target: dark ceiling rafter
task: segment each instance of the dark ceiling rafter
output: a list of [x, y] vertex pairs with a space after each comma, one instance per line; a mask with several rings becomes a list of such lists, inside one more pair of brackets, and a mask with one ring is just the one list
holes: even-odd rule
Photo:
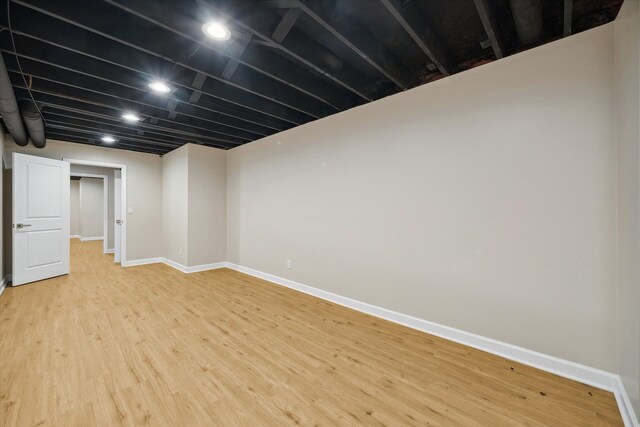
[[[82, 105], [82, 104], [86, 104], [85, 108], [90, 108], [90, 106], [108, 109], [111, 110], [122, 111], [120, 107], [115, 106], [96, 101], [74, 97], [71, 95], [58, 93], [38, 88], [31, 88], [32, 93], [33, 92], [38, 103], [46, 104], [48, 103], [42, 101], [42, 96], [52, 98], [63, 99], [67, 102], [70, 102]], [[212, 133], [216, 133], [208, 129], [192, 125], [181, 123], [171, 122], [174, 126], [179, 125], [191, 130], [195, 129], [204, 130]], [[224, 144], [233, 145], [240, 141], [232, 141], [219, 136], [215, 141]], [[27, 89], [23, 86], [14, 84], [14, 89], [18, 89], [18, 91], [24, 91], [25, 94]], [[136, 126], [140, 126], [139, 122]]]
[[[14, 30], [18, 44], [19, 53], [25, 50], [34, 55], [38, 55], [52, 63], [56, 63], [72, 55], [77, 57], [68, 60], [78, 62], [77, 56], [101, 62], [102, 67], [106, 65], [111, 65], [116, 67], [108, 67], [110, 73], [122, 75], [125, 70], [135, 73], [139, 82], [139, 86], [144, 87], [153, 76], [146, 72], [127, 64], [124, 57], [120, 58], [115, 51], [111, 50], [96, 49], [95, 54], [89, 53], [76, 48], [62, 45], [51, 40], [57, 35], [52, 35], [46, 40], [30, 33], [21, 32]], [[282, 114], [284, 111], [274, 115], [258, 110], [259, 105], [254, 108], [234, 103], [227, 98], [219, 97], [226, 94], [220, 92], [214, 84], [210, 87], [205, 84], [206, 75], [197, 72], [193, 80], [189, 79], [189, 83], [181, 82], [176, 79], [166, 82], [174, 87], [181, 90], [186, 89], [204, 96], [204, 98], [210, 100], [204, 105], [216, 105], [215, 111], [280, 131], [287, 129], [292, 125], [304, 123], [310, 119], [296, 113]], [[196, 101], [197, 105], [202, 106], [202, 102]], [[276, 114], [280, 108], [275, 108]], [[92, 45], [101, 46], [92, 42]], [[110, 55], [107, 59], [104, 55]], [[196, 88], [196, 82], [200, 84]], [[207, 88], [207, 92], [202, 91]], [[100, 54], [104, 56], [96, 56]]]
[[[8, 14], [0, 14], [0, 52], [7, 66], [17, 99], [33, 99], [42, 112], [47, 137], [97, 146], [161, 154], [188, 143], [229, 149], [428, 82], [612, 21], [624, 0], [467, 0], [459, 2], [420, 0], [153, 0], [6, 0]], [[228, 28], [231, 38], [217, 41], [203, 33], [203, 24], [215, 19]], [[171, 88], [166, 94], [151, 90], [150, 82], [161, 80]], [[139, 121], [126, 121], [122, 115], [128, 111], [143, 118]], [[119, 139], [112, 145], [101, 140], [107, 134]], [[532, 12], [526, 6], [543, 4]]]
[[[415, 10], [409, 11], [404, 11], [400, 0], [380, 0], [383, 5], [409, 35], [425, 54], [436, 66], [443, 75], [447, 76], [456, 72], [456, 68], [437, 36], [429, 27], [424, 20], [419, 18], [419, 11]], [[413, 7], [412, 3], [408, 3], [407, 7]]]
[[57, 117], [59, 121], [67, 121], [72, 124], [81, 122], [84, 123], [89, 123], [93, 125], [98, 129], [119, 129], [126, 132], [136, 132], [142, 130], [145, 136], [163, 141], [169, 142], [173, 140], [180, 140], [178, 144], [193, 142], [205, 145], [210, 144], [218, 146], [223, 144], [212, 141], [203, 140], [199, 138], [182, 136], [176, 133], [168, 134], [139, 127], [127, 126], [118, 122], [113, 123], [106, 119], [99, 120], [95, 117], [75, 114], [70, 114], [62, 109], [62, 112], [54, 108], [45, 108], [48, 106], [45, 104], [42, 113], [48, 117], [53, 116]]
[[[180, 54], [175, 48], [171, 49], [167, 44], [168, 39], [158, 38], [149, 42], [148, 38], [142, 39], [126, 32], [121, 32], [120, 37], [98, 29], [106, 25], [110, 25], [111, 21], [103, 20], [101, 16], [95, 17], [81, 9], [74, 7], [72, 0], [57, 0], [53, 2], [46, 0], [31, 0], [27, 2], [20, 0], [8, 0], [22, 6], [90, 32], [123, 46], [131, 48], [160, 59], [189, 69], [195, 72], [201, 72], [211, 79], [221, 82], [236, 90], [247, 92], [306, 115], [313, 119], [323, 117], [335, 111], [327, 105], [317, 100], [311, 99], [302, 100], [298, 94], [292, 94], [293, 89], [282, 85], [278, 87], [274, 86], [275, 80], [255, 74], [250, 81], [246, 76], [239, 84], [218, 76], [218, 72], [211, 67], [211, 57], [192, 55], [182, 61], [171, 58]], [[82, 19], [91, 21], [91, 23], [81, 23]], [[129, 37], [131, 41], [126, 40], [121, 37]], [[72, 19], [66, 15], [75, 15]], [[56, 13], [49, 9], [56, 8]], [[118, 49], [113, 45], [111, 49]], [[206, 66], [212, 70], [205, 70]], [[196, 59], [200, 62], [195, 64]]]
[[[125, 80], [124, 76], [119, 76], [111, 70], [106, 70], [97, 66], [90, 72], [81, 71], [77, 65], [65, 62], [64, 56], [58, 55], [51, 55], [41, 54], [42, 59], [36, 57], [24, 54], [18, 53], [19, 57], [24, 59], [82, 75], [118, 85], [132, 90], [144, 96], [149, 95], [148, 91], [142, 88], [139, 80], [129, 79], [126, 83], [121, 80]], [[146, 96], [145, 98], [161, 107], [164, 101], [173, 102], [172, 107], [167, 106], [166, 108], [174, 112], [180, 113], [180, 111], [176, 111], [177, 103], [183, 103], [188, 109], [194, 108], [193, 111], [200, 110], [206, 111], [214, 114], [217, 118], [215, 122], [227, 127], [230, 123], [241, 129], [253, 128], [262, 130], [264, 136], [271, 132], [282, 130], [239, 117], [234, 116], [233, 114], [206, 107], [202, 105], [190, 103], [171, 96]], [[12, 51], [0, 48], [9, 55], [14, 55]], [[225, 123], [227, 119], [229, 123]]]
[[64, 120], [58, 120], [52, 119], [48, 127], [55, 129], [71, 130], [77, 132], [85, 133], [93, 135], [97, 138], [105, 134], [113, 136], [121, 140], [128, 140], [134, 142], [140, 142], [167, 148], [172, 149], [178, 148], [181, 144], [173, 142], [168, 142], [144, 137], [140, 137], [136, 135], [117, 131], [109, 131], [105, 129], [101, 129], [99, 130], [94, 127], [75, 123]]
[[[233, 114], [246, 120], [251, 120], [257, 123], [280, 130], [284, 130], [294, 125], [306, 123], [312, 119], [295, 111], [286, 111], [278, 105], [274, 108], [264, 105], [264, 100], [257, 99], [258, 103], [253, 106], [248, 106], [239, 99], [234, 99], [233, 95], [226, 92], [232, 88], [222, 87], [216, 82], [207, 81], [202, 89], [197, 91], [217, 106], [220, 111], [229, 114]], [[153, 75], [128, 65], [126, 58], [122, 57], [115, 50], [96, 49], [93, 53], [83, 52], [79, 47], [73, 48], [23, 32], [18, 32], [18, 36], [49, 45], [76, 54], [84, 56], [137, 73], [144, 79], [149, 80]], [[180, 76], [176, 76], [169, 83], [175, 87], [196, 89], [191, 88], [193, 79], [189, 78], [189, 83], [177, 81], [185, 79]], [[24, 42], [20, 41], [19, 49], [23, 48]], [[33, 49], [34, 52], [40, 52], [44, 49]], [[244, 101], [251, 101], [250, 97], [245, 97]], [[99, 44], [92, 44], [97, 47], [103, 47]], [[230, 107], [220, 105], [229, 103]], [[53, 34], [49, 39], [56, 38]], [[71, 39], [70, 43], [78, 39]], [[263, 111], [259, 108], [266, 109]]]
[[[215, 42], [203, 41], [202, 36], [195, 37], [177, 29], [172, 24], [172, 11], [168, 8], [148, 8], [148, 1], [130, 0], [103, 0], [107, 4], [116, 7], [165, 30], [196, 43], [203, 48], [222, 56], [229, 60], [237, 62], [282, 84], [292, 88], [307, 96], [311, 97], [326, 104], [337, 111], [349, 106], [353, 106], [353, 102], [347, 98], [334, 87], [319, 79], [313, 80], [307, 75], [301, 79], [302, 75], [289, 67], [283, 66], [285, 60], [276, 55], [264, 50], [248, 53], [248, 39], [238, 55], [233, 49], [220, 49]], [[235, 73], [230, 73], [229, 77], [225, 76], [224, 71], [220, 74], [225, 80], [229, 80]], [[153, 17], [149, 15], [155, 11], [162, 12]], [[173, 22], [178, 21], [174, 17]]]
[[99, 142], [93, 138], [89, 138], [84, 134], [80, 133], [80, 135], [73, 131], [69, 131], [60, 129], [51, 130], [47, 131], [47, 138], [78, 143], [106, 148], [121, 149], [146, 153], [150, 152], [161, 155], [167, 153], [172, 150], [168, 148], [136, 143], [137, 144], [131, 144], [117, 140], [115, 143], [105, 143]]
[[234, 73], [237, 69], [240, 63], [236, 58], [241, 57], [249, 44], [251, 40], [252, 36], [251, 34], [241, 33], [236, 39], [233, 44], [229, 49], [230, 52], [233, 52], [232, 58], [229, 58], [227, 63], [221, 74], [222, 77], [228, 80], [232, 77]]
[[474, 3], [479, 15], [492, 48], [497, 59], [500, 59], [506, 56], [505, 45], [497, 23], [494, 11], [488, 0], [474, 0]]
[[[161, 118], [172, 110], [160, 105], [155, 105], [143, 100], [133, 99], [131, 94], [121, 88], [103, 81], [93, 81], [81, 75], [57, 74], [47, 73], [47, 67], [37, 68], [23, 60], [23, 68], [33, 79], [32, 90], [39, 89], [51, 90], [52, 86], [58, 89], [64, 86], [62, 93], [71, 91], [75, 92], [79, 98], [98, 97], [103, 99], [110, 98], [121, 104], [120, 111], [132, 110], [144, 117], [152, 117]], [[271, 132], [260, 131], [256, 129], [242, 129], [241, 127], [218, 122], [212, 118], [206, 118], [202, 114], [197, 115], [183, 107], [179, 112], [182, 117], [213, 124], [212, 129], [217, 133], [226, 137], [235, 138], [246, 141], [271, 134]], [[10, 76], [19, 77], [19, 71], [10, 67], [9, 64], [8, 69]]]
[[278, 43], [282, 43], [295, 24], [298, 19], [302, 13], [302, 10], [298, 8], [291, 8], [285, 13], [270, 37]]
[[337, 7], [339, 2], [324, 2], [328, 7], [317, 2], [304, 2], [296, 0], [263, 1], [262, 4], [272, 7], [283, 8], [299, 8], [338, 40], [367, 62], [376, 70], [404, 91], [415, 84], [409, 70], [394, 57], [392, 53], [386, 50], [383, 46], [379, 45], [366, 29], [353, 20], [348, 21], [338, 14], [332, 14], [331, 9]]
[[[37, 102], [45, 107], [51, 107], [75, 113], [78, 113], [95, 117], [110, 121], [117, 121], [122, 122], [121, 117], [108, 114], [112, 111], [120, 111], [119, 108], [86, 100], [75, 99], [68, 96], [40, 91], [34, 92]], [[172, 124], [172, 128], [155, 123], [150, 120], [150, 123], [142, 122], [135, 123], [135, 128], [140, 128], [166, 131], [172, 135], [183, 135], [199, 140], [206, 140], [212, 143], [223, 145], [234, 145], [234, 141], [229, 141], [222, 138], [207, 134], [215, 133], [209, 129], [180, 124], [175, 122], [167, 122], [167, 125]], [[26, 95], [25, 87], [15, 86], [17, 98]], [[157, 120], [158, 123], [164, 123], [164, 120]]]
[[563, 27], [563, 37], [569, 37], [572, 33], [572, 26], [573, 4], [573, 0], [564, 0]]
[[190, 142], [202, 145], [207, 145], [220, 147], [225, 146], [236, 146], [241, 144], [236, 144], [228, 143], [226, 144], [209, 141], [204, 141], [192, 138], [190, 139], [173, 135], [168, 135], [146, 130], [142, 136], [137, 133], [140, 129], [132, 128], [89, 118], [76, 116], [62, 113], [51, 109], [43, 108], [43, 114], [49, 119], [71, 126], [76, 126], [98, 130], [101, 133], [106, 133], [130, 136], [140, 136], [151, 141], [163, 142], [178, 147], [183, 144]]
[[[266, 47], [276, 49], [333, 83], [345, 89], [358, 96], [362, 100], [371, 101], [378, 96], [363, 83], [363, 78], [359, 73], [326, 48], [302, 33], [292, 34], [291, 30], [285, 39], [279, 42], [273, 38], [273, 31], [267, 31], [264, 27], [264, 10], [255, 10], [252, 14], [228, 19], [236, 26], [254, 35], [252, 43], [262, 45]], [[225, 16], [225, 13], [217, 12], [220, 16]], [[254, 5], [254, 9], [258, 9], [260, 5]], [[207, 7], [212, 8], [208, 3]]]

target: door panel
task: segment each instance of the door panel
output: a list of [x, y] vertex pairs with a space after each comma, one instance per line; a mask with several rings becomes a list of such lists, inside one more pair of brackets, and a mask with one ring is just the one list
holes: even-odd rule
[[62, 161], [14, 153], [13, 158], [13, 285], [19, 285], [69, 273], [69, 254], [70, 202], [69, 163]]

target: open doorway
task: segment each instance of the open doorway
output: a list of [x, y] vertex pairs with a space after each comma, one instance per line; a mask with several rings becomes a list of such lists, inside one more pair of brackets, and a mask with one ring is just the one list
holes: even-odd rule
[[70, 172], [70, 238], [83, 242], [99, 240], [103, 242], [103, 253], [114, 253], [114, 248], [109, 246], [113, 241], [112, 234], [114, 230], [109, 228], [109, 207], [110, 203], [109, 190], [109, 175], [73, 171], [74, 167]]
[[103, 254], [112, 258], [112, 262], [125, 265], [126, 261], [124, 212], [126, 212], [125, 194], [126, 182], [126, 170], [124, 165], [112, 164], [81, 160], [65, 159], [70, 165], [70, 213], [71, 219], [70, 236], [72, 245], [89, 247], [96, 254]]

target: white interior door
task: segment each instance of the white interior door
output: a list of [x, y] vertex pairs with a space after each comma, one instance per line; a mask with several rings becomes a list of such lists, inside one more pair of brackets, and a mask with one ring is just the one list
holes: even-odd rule
[[[121, 207], [122, 201], [122, 194], [121, 189], [122, 181], [120, 177], [114, 177], [114, 249], [114, 263], [121, 263], [121, 244], [122, 222], [122, 211]], [[118, 174], [119, 170], [114, 173]]]
[[12, 277], [13, 285], [19, 285], [69, 273], [70, 190], [70, 168], [68, 162], [15, 153], [13, 153], [13, 189], [12, 193], [13, 203], [13, 266]]

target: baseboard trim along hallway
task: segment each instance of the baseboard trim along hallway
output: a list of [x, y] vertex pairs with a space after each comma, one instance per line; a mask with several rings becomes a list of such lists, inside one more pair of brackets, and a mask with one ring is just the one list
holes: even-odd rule
[[376, 306], [267, 273], [231, 263], [224, 262], [188, 267], [162, 257], [128, 261], [126, 267], [157, 263], [164, 263], [186, 274], [222, 268], [227, 268], [329, 301], [339, 305], [458, 343], [540, 369], [573, 380], [609, 391], [614, 393], [625, 426], [638, 426], [638, 419], [632, 408], [630, 400], [619, 375], [584, 365], [489, 338]]

